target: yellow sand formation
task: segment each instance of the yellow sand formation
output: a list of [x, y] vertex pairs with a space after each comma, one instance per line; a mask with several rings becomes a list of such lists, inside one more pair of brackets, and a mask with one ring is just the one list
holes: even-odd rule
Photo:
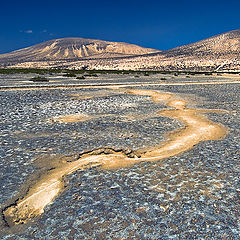
[[49, 171], [42, 176], [37, 183], [32, 186], [27, 194], [24, 198], [17, 201], [16, 204], [9, 207], [3, 213], [8, 224], [12, 225], [21, 223], [25, 223], [29, 220], [43, 213], [45, 206], [53, 201], [53, 200], [63, 189], [63, 177], [79, 169], [83, 169], [92, 166], [100, 166], [105, 169], [111, 169], [129, 166], [141, 161], [155, 161], [179, 154], [192, 148], [201, 141], [214, 140], [218, 140], [222, 138], [226, 135], [227, 131], [222, 125], [209, 120], [201, 113], [208, 112], [224, 112], [219, 110], [208, 110], [190, 109], [186, 108], [186, 102], [183, 100], [170, 93], [160, 93], [156, 91], [150, 90], [127, 89], [126, 91], [130, 94], [143, 95], [150, 96], [154, 102], [161, 102], [172, 108], [158, 112], [159, 115], [179, 120], [185, 127], [171, 133], [166, 141], [160, 145], [150, 150], [140, 152], [140, 157], [133, 154], [130, 156], [123, 152], [110, 151], [106, 153], [104, 152], [97, 153], [93, 151], [92, 153], [84, 154], [77, 160], [72, 162], [63, 162], [57, 167]]

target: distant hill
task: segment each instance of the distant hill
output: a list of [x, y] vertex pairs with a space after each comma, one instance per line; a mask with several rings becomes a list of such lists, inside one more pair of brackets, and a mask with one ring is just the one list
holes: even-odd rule
[[172, 70], [207, 71], [240, 71], [240, 30], [235, 30], [221, 34], [193, 43], [164, 51], [140, 47], [132, 44], [110, 42], [98, 40], [91, 40], [79, 38], [67, 38], [49, 41], [10, 53], [0, 55], [0, 64], [10, 65], [10, 67], [55, 68], [81, 69], [83, 67], [90, 69], [98, 69], [153, 70]]
[[98, 40], [79, 38], [62, 38], [48, 41], [15, 51], [5, 54], [0, 54], [0, 61], [20, 62], [25, 61], [38, 61], [55, 60], [70, 59], [93, 58], [123, 57], [124, 56], [139, 55], [157, 52], [160, 52], [160, 50], [151, 49], [138, 46], [137, 45], [120, 42], [113, 42]]
[[182, 46], [158, 53], [149, 54], [144, 56], [140, 56], [132, 57], [128, 59], [122, 59], [116, 60], [110, 63], [116, 68], [123, 69], [141, 69], [164, 70], [178, 70], [201, 71], [240, 71], [240, 29], [232, 31], [217, 35], [197, 42]]
[[165, 51], [165, 55], [169, 57], [180, 56], [192, 56], [192, 55], [200, 57], [207, 56], [224, 56], [228, 55], [230, 56], [239, 57], [240, 51], [240, 30], [235, 30], [233, 31], [227, 32], [222, 34], [211, 37], [210, 38], [186, 45], [178, 47], [175, 48], [167, 51]]

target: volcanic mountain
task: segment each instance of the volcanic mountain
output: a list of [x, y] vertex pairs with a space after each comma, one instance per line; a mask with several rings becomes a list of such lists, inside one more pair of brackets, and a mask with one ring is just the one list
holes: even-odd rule
[[120, 69], [138, 69], [142, 70], [146, 69], [161, 70], [179, 70], [202, 71], [222, 71], [229, 70], [240, 71], [240, 29], [232, 31], [217, 35], [197, 42], [182, 46], [158, 53], [154, 53], [142, 56], [134, 56], [130, 58], [126, 59], [117, 59], [111, 62], [112, 67]]
[[153, 70], [178, 70], [201, 71], [230, 71], [228, 70], [240, 71], [240, 30], [235, 30], [217, 35], [201, 41], [178, 47], [165, 51], [161, 51], [137, 46], [132, 44], [112, 42], [97, 40], [92, 40], [80, 38], [68, 38], [52, 40], [23, 49], [6, 54], [0, 54], [0, 66], [18, 67], [25, 68], [60, 68], [79, 69], [86, 67], [89, 69], [98, 69]]
[[48, 41], [29, 47], [15, 51], [5, 54], [0, 54], [0, 61], [20, 62], [25, 61], [36, 61], [57, 60], [70, 59], [93, 58], [123, 57], [125, 56], [138, 55], [159, 52], [159, 50], [141, 47], [133, 44], [124, 43], [120, 42], [113, 42], [80, 38], [62, 38]]

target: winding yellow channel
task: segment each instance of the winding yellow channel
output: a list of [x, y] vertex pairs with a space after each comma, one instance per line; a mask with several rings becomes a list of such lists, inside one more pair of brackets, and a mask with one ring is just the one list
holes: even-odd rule
[[139, 151], [137, 155], [133, 154], [129, 155], [122, 151], [109, 150], [107, 153], [103, 151], [99, 152], [95, 151], [81, 155], [77, 160], [72, 162], [64, 161], [58, 166], [55, 168], [46, 172], [40, 177], [38, 182], [31, 186], [27, 194], [21, 199], [20, 199], [14, 204], [6, 208], [3, 213], [7, 224], [11, 226], [16, 224], [25, 223], [43, 213], [46, 206], [53, 201], [55, 197], [59, 195], [64, 188], [64, 182], [63, 177], [70, 174], [79, 169], [84, 169], [88, 167], [97, 166], [106, 169], [110, 169], [129, 166], [142, 161], [156, 161], [176, 155], [189, 150], [201, 141], [216, 140], [222, 139], [227, 134], [227, 130], [223, 125], [214, 122], [206, 118], [205, 113], [210, 112], [223, 113], [226, 111], [218, 110], [209, 110], [191, 109], [186, 107], [186, 102], [172, 93], [161, 93], [157, 91], [150, 90], [128, 89], [125, 91], [130, 94], [150, 96], [153, 102], [162, 103], [172, 108], [158, 112], [159, 115], [178, 120], [185, 126], [170, 133], [165, 141], [158, 146], [147, 150]]

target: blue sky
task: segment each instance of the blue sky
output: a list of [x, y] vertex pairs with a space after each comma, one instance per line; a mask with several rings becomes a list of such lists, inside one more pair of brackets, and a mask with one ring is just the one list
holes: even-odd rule
[[36, 44], [47, 40], [65, 37], [80, 37], [98, 39], [113, 41], [122, 41], [163, 50], [169, 49], [177, 46], [194, 42], [221, 33], [236, 29], [240, 29], [240, 0], [179, 0], [157, 1], [147, 0], [143, 1], [119, 0], [106, 1], [74, 0], [35, 0], [29, 1], [25, 0], [19, 1], [9, 0], [7, 1], [1, 1], [0, 28], [1, 26], [0, 43], [0, 53], [7, 52]]

